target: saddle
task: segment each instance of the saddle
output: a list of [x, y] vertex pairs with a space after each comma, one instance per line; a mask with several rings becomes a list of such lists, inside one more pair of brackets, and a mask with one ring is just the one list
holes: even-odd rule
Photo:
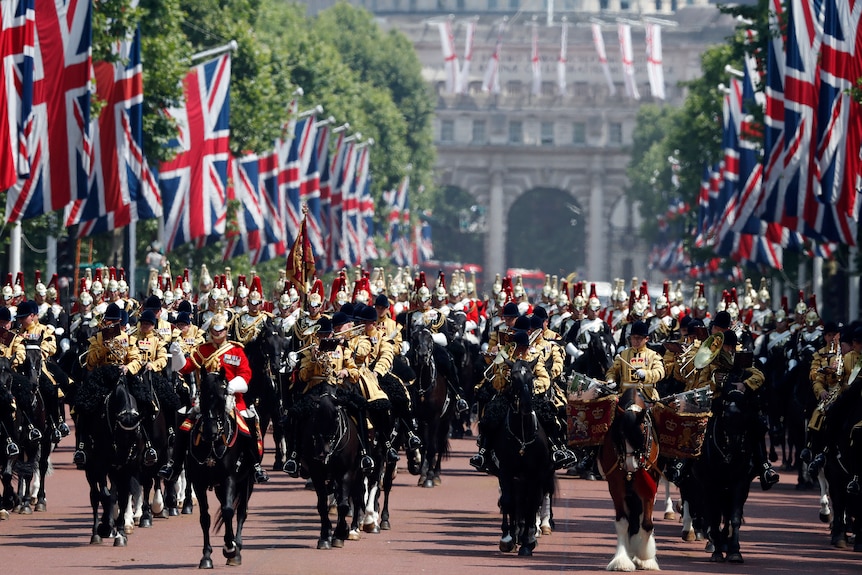
[[[206, 463], [213, 456], [217, 459], [221, 459], [230, 447], [235, 446], [239, 433], [239, 426], [236, 421], [243, 419], [234, 413], [223, 420], [229, 424], [221, 432], [217, 439], [211, 443], [204, 440], [202, 429], [203, 418], [198, 413], [191, 424], [189, 454], [199, 463]], [[193, 418], [189, 417], [183, 425], [184, 427]]]

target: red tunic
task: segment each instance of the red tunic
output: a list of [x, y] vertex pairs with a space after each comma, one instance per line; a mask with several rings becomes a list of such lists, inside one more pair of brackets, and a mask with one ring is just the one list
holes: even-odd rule
[[[219, 365], [224, 368], [226, 380], [230, 381], [236, 377], [242, 377], [247, 384], [251, 379], [252, 373], [249, 361], [242, 347], [227, 341], [232, 346], [219, 356]], [[216, 346], [209, 341], [195, 348], [183, 367], [180, 371], [184, 374], [188, 374], [200, 368], [210, 356], [214, 354], [222, 346]], [[237, 411], [243, 411], [247, 408], [242, 393], [234, 393]]]

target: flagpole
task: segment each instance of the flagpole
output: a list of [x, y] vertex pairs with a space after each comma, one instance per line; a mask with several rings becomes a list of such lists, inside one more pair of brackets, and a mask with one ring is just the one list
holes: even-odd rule
[[230, 42], [224, 45], [216, 47], [193, 54], [189, 60], [193, 61], [219, 55], [226, 52], [235, 52], [238, 48], [238, 44], [236, 40], [231, 40]]

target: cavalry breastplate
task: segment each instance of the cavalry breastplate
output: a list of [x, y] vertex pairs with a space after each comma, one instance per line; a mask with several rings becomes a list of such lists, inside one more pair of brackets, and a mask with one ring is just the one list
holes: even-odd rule
[[239, 325], [237, 328], [237, 338], [241, 343], [246, 344], [256, 339], [260, 332], [261, 325], [266, 318], [266, 316], [262, 314], [255, 316], [246, 314], [240, 317]]

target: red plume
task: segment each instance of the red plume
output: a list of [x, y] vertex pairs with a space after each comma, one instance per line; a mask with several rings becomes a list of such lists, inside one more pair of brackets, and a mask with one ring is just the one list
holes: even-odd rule
[[595, 282], [590, 284], [590, 289], [589, 298], [597, 298], [596, 286]]

